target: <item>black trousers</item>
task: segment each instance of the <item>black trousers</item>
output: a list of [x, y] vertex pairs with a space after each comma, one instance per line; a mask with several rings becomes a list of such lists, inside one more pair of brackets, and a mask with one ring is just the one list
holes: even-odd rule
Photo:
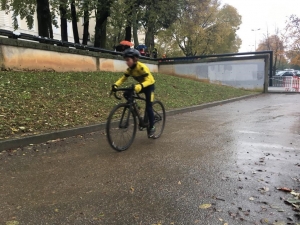
[[[142, 89], [140, 93], [144, 93], [145, 94], [146, 104], [146, 109], [149, 121], [150, 128], [152, 128], [154, 125], [154, 115], [152, 106], [154, 99], [154, 92], [155, 88], [154, 84], [149, 86], [148, 86]], [[130, 95], [129, 91], [125, 91], [127, 92], [124, 92], [124, 96], [127, 100], [129, 95], [130, 97]]]

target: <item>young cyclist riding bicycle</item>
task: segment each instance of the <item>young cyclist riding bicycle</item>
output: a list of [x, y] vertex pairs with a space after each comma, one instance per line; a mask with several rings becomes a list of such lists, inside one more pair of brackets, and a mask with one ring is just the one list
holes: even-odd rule
[[[154, 121], [154, 115], [152, 105], [154, 98], [154, 86], [155, 80], [148, 67], [144, 64], [138, 61], [140, 56], [140, 52], [134, 49], [130, 48], [125, 50], [123, 56], [127, 64], [128, 68], [122, 77], [112, 85], [112, 91], [114, 91], [122, 84], [126, 81], [129, 76], [131, 76], [139, 83], [135, 85], [134, 90], [138, 93], [144, 93], [146, 100], [146, 109], [149, 121], [149, 128], [148, 137], [151, 138], [153, 137], [155, 132]], [[127, 100], [128, 92], [124, 92], [124, 96]]]

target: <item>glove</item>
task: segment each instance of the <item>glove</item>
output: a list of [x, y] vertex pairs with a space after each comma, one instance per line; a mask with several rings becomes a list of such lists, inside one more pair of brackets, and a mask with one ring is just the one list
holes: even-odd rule
[[142, 84], [136, 84], [134, 88], [135, 92], [138, 93], [142, 90]]
[[111, 88], [112, 93], [113, 92], [117, 92], [116, 91], [118, 87], [116, 84], [113, 84]]

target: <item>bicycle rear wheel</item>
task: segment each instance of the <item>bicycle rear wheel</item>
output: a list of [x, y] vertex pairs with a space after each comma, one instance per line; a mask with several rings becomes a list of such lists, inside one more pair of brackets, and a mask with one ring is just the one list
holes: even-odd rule
[[124, 103], [123, 103], [114, 107], [110, 114], [109, 115], [107, 122], [106, 127], [107, 138], [110, 145], [114, 150], [119, 151], [124, 151], [128, 149], [131, 145], [132, 144], [136, 134], [137, 126], [136, 118], [133, 113], [134, 112], [130, 109], [128, 105]]
[[155, 133], [153, 137], [155, 139], [159, 138], [162, 134], [165, 126], [166, 116], [164, 105], [159, 101], [154, 101], [153, 104], [152, 108], [153, 106], [154, 120], [154, 125], [156, 129]]

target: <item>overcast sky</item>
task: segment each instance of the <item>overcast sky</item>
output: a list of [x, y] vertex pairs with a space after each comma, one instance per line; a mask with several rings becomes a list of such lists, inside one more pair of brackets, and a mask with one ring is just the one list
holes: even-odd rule
[[269, 33], [273, 33], [276, 27], [282, 30], [285, 26], [285, 22], [290, 15], [293, 14], [300, 16], [300, 0], [221, 0], [223, 4], [229, 4], [233, 6], [237, 9], [239, 13], [242, 17], [242, 23], [238, 32], [238, 34], [242, 40], [242, 45], [239, 52], [254, 51], [255, 39], [255, 32], [251, 31], [252, 29], [256, 30], [261, 29], [260, 31], [256, 31], [256, 41], [258, 46], [259, 40], [263, 39], [263, 34], [265, 34], [268, 26]]

